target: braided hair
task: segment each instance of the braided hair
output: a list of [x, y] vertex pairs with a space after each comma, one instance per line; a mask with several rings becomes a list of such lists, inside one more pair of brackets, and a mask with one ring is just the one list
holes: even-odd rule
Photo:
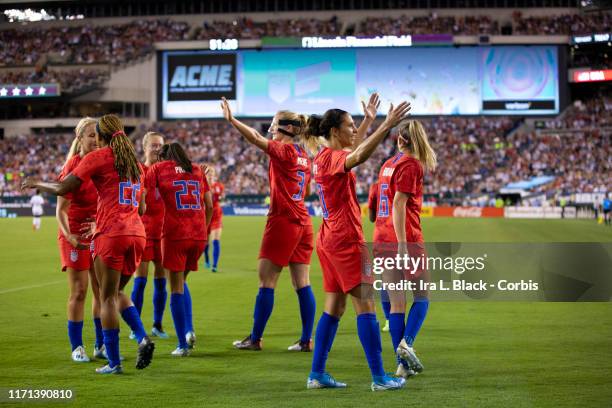
[[123, 125], [121, 121], [116, 115], [109, 114], [101, 117], [96, 124], [96, 131], [99, 135], [109, 146], [113, 152], [115, 169], [117, 170], [120, 180], [129, 180], [134, 182], [140, 180], [141, 170], [136, 157], [134, 146], [125, 133]]

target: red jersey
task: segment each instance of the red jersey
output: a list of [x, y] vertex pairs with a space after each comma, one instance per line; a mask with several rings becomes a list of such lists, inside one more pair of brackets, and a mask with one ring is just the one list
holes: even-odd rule
[[213, 209], [214, 208], [220, 207], [220, 201], [224, 194], [224, 185], [219, 182], [215, 182], [210, 186], [211, 188], [213, 205]]
[[272, 140], [268, 142], [267, 152], [270, 157], [269, 170], [270, 190], [271, 202], [268, 217], [283, 216], [303, 225], [312, 223], [304, 203], [304, 195], [311, 178], [310, 167], [310, 160], [306, 152], [299, 145], [279, 142]]
[[[91, 219], [95, 219], [98, 197], [96, 189], [91, 180], [82, 183], [78, 189], [69, 193], [64, 196], [65, 199], [70, 200], [70, 205], [68, 211], [69, 228], [72, 234], [81, 235], [81, 224]], [[75, 169], [82, 160], [81, 156], [77, 154], [66, 162], [57, 180], [61, 181]]]
[[192, 165], [192, 174], [186, 171], [173, 161], [167, 160], [155, 164], [149, 168], [146, 178], [145, 184], [147, 191], [153, 191], [157, 187], [165, 205], [165, 209], [162, 238], [174, 241], [185, 240], [207, 240], [207, 235], [204, 196], [210, 189], [203, 172], [198, 165]]
[[[161, 239], [164, 217], [164, 203], [157, 187], [155, 189], [147, 191], [147, 194], [145, 198], [146, 206], [146, 211], [142, 218], [143, 223], [145, 227], [146, 235], [148, 240], [157, 240]], [[143, 164], [145, 177], [150, 167]]]
[[80, 179], [85, 183], [91, 179], [98, 193], [98, 200], [96, 220], [96, 230], [93, 236], [103, 235], [108, 237], [121, 236], [136, 236], [145, 237], [144, 226], [138, 214], [138, 208], [141, 196], [141, 183], [144, 178], [142, 174], [137, 182], [121, 180], [114, 166], [114, 156], [111, 148], [107, 146], [90, 153], [83, 158], [72, 174]]
[[326, 248], [336, 247], [342, 244], [364, 243], [361, 220], [361, 210], [357, 199], [355, 175], [350, 171], [345, 170], [345, 160], [350, 152], [342, 150], [333, 150], [326, 147], [321, 150], [315, 158], [313, 171], [323, 213], [323, 223], [319, 231], [319, 238]]
[[399, 153], [384, 163], [380, 171], [378, 183], [379, 187], [378, 194], [379, 198], [378, 203], [376, 226], [375, 242], [397, 242], [396, 236], [393, 224], [393, 201], [396, 191], [410, 194], [406, 205], [406, 238], [408, 243], [423, 243], [423, 237], [420, 222], [420, 213], [422, 204], [423, 186], [423, 177], [424, 173], [422, 164], [414, 158], [402, 153]]

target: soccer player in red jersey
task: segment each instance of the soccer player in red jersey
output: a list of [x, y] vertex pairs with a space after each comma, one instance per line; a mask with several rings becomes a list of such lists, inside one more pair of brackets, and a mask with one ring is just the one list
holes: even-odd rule
[[306, 117], [287, 111], [279, 111], [274, 117], [269, 131], [273, 136], [270, 141], [254, 129], [234, 118], [228, 102], [223, 98], [222, 107], [225, 118], [242, 134], [247, 141], [263, 151], [269, 156], [269, 173], [271, 202], [266, 226], [260, 249], [258, 269], [259, 275], [259, 291], [255, 302], [253, 327], [251, 333], [242, 340], [236, 340], [233, 344], [239, 350], [261, 350], [261, 341], [266, 324], [273, 310], [275, 288], [283, 267], [289, 266], [293, 286], [298, 296], [302, 323], [302, 334], [299, 340], [289, 347], [290, 351], [312, 352], [312, 334], [316, 305], [309, 278], [309, 267], [313, 246], [312, 222], [304, 202], [310, 181], [310, 170], [311, 162], [306, 152], [299, 142], [306, 123]]
[[[161, 238], [164, 215], [164, 203], [157, 189], [147, 194], [145, 199], [146, 205], [146, 210], [142, 217], [147, 237], [147, 242], [141, 261], [136, 272], [131, 297], [132, 301], [141, 316], [144, 299], [144, 293], [148, 277], [149, 264], [153, 261], [154, 269], [153, 314], [153, 327], [151, 333], [152, 337], [169, 338], [168, 334], [163, 331], [162, 322], [167, 298], [166, 281], [166, 274], [162, 265], [161, 246]], [[158, 162], [158, 155], [164, 143], [164, 138], [162, 134], [155, 132], [147, 132], [144, 136], [142, 141], [145, 156], [144, 171], [145, 177], [150, 166]], [[133, 332], [130, 337], [134, 336]]]
[[[370, 222], [374, 223], [376, 222], [376, 213], [378, 205], [378, 183], [373, 183], [370, 187], [368, 198], [368, 217]], [[381, 330], [384, 332], [389, 332], [389, 325], [390, 303], [386, 290], [381, 290], [380, 293], [382, 306], [385, 318], [385, 324]], [[375, 223], [374, 230], [373, 237], [373, 242], [376, 242], [376, 238], [378, 230]]]
[[178, 347], [172, 352], [172, 356], [187, 356], [195, 341], [191, 313], [191, 300], [185, 280], [189, 271], [196, 271], [207, 239], [207, 231], [206, 226], [212, 218], [212, 196], [205, 176], [201, 168], [191, 162], [180, 144], [172, 143], [163, 146], [160, 152], [160, 161], [149, 168], [145, 183], [147, 195], [157, 189], [165, 205], [162, 239], [162, 263], [170, 277], [171, 295], [170, 307], [178, 340]]
[[141, 369], [150, 365], [155, 345], [147, 336], [137, 311], [123, 289], [136, 269], [139, 262], [146, 243], [144, 227], [139, 215], [139, 209], [143, 209], [144, 204], [141, 200], [142, 169], [135, 156], [134, 148], [124, 131], [122, 121], [116, 115], [103, 115], [96, 124], [96, 136], [99, 149], [86, 155], [75, 169], [59, 183], [40, 182], [27, 178], [22, 184], [22, 188], [37, 188], [52, 194], [62, 196], [77, 189], [84, 183], [92, 181], [98, 193], [98, 201], [94, 239], [94, 264], [100, 288], [101, 313], [104, 341], [109, 364], [96, 370], [99, 374], [118, 374], [122, 372], [119, 350], [119, 323], [117, 311], [121, 310], [122, 317], [135, 333], [139, 344], [136, 368]]
[[[384, 163], [379, 173], [378, 186], [378, 207], [376, 218], [375, 250], [379, 249], [382, 256], [388, 255], [394, 257], [396, 253], [409, 255], [412, 259], [425, 256], [423, 236], [420, 223], [420, 214], [422, 203], [424, 170], [434, 171], [436, 164], [436, 155], [429, 143], [425, 130], [420, 122], [411, 120], [400, 124], [397, 144], [399, 152]], [[392, 343], [400, 359], [396, 375], [407, 378], [417, 372], [424, 370], [413, 349], [413, 343], [422, 325], [427, 313], [429, 304], [429, 295], [427, 290], [422, 289], [420, 282], [413, 291], [413, 302], [406, 322], [405, 314], [406, 304], [404, 291], [390, 291], [391, 311], [389, 318]], [[398, 272], [390, 271], [388, 281], [397, 282], [403, 279], [429, 281], [429, 273], [425, 267], [417, 270]]]
[[323, 117], [311, 116], [308, 122], [307, 143], [311, 149], [324, 145], [314, 159], [313, 172], [323, 212], [323, 222], [317, 237], [317, 252], [323, 273], [323, 282], [326, 295], [325, 310], [317, 326], [312, 367], [307, 383], [307, 388], [343, 388], [347, 385], [337, 381], [325, 371], [327, 356], [332, 346], [339, 321], [345, 310], [347, 294], [351, 296], [357, 316], [357, 329], [373, 378], [371, 386], [373, 391], [396, 389], [403, 387], [406, 381], [402, 378], [394, 378], [386, 375], [383, 369], [380, 330], [376, 317], [371, 276], [364, 266], [368, 257], [363, 236], [361, 220], [361, 209], [356, 196], [355, 177], [351, 170], [367, 160], [390, 130], [401, 121], [411, 108], [405, 101], [396, 108], [392, 105], [386, 118], [370, 137], [364, 139], [367, 129], [374, 120], [379, 103], [379, 95], [373, 94], [367, 107], [363, 105], [365, 118], [358, 130], [350, 114], [340, 109], [329, 109]]
[[[82, 224], [95, 218], [98, 197], [93, 182], [82, 183], [79, 189], [57, 198], [56, 217], [58, 224], [58, 243], [62, 268], [67, 274], [70, 291], [67, 308], [68, 320], [68, 334], [72, 349], [72, 360], [76, 362], [90, 362], [83, 345], [82, 334], [85, 301], [90, 278], [92, 287], [92, 309], [96, 331], [96, 342], [94, 348], [94, 357], [104, 358], [104, 348], [100, 312], [99, 291], [90, 249], [90, 240], [81, 234]], [[75, 128], [75, 137], [70, 148], [66, 161], [58, 178], [60, 181], [73, 171], [85, 156], [97, 148], [95, 129], [96, 120], [92, 118], [82, 118]]]
[[223, 213], [220, 203], [224, 198], [224, 193], [225, 189], [223, 184], [217, 180], [217, 176], [215, 168], [211, 165], [206, 167], [206, 177], [211, 189], [213, 200], [213, 213], [211, 222], [208, 226], [208, 239], [204, 250], [205, 264], [207, 268], [211, 267], [209, 256], [209, 244], [212, 239], [213, 249], [213, 253], [212, 272], [217, 272], [218, 263], [220, 256], [221, 245], [220, 242], [222, 231], [222, 221]]

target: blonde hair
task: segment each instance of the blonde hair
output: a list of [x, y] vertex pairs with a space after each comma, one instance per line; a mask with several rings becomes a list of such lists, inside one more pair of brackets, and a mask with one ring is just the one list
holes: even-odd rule
[[153, 131], [149, 131], [144, 135], [142, 140], [143, 146], [143, 148], [148, 144], [151, 137], [155, 137], [158, 136], [162, 138], [162, 140], [164, 139], [164, 135], [158, 132]]
[[398, 126], [399, 132], [399, 139], [398, 137], [400, 151], [402, 147], [408, 149], [411, 155], [421, 162], [425, 169], [431, 171], [435, 170], [437, 163], [437, 155], [429, 143], [427, 135], [423, 126], [420, 121], [414, 120], [409, 120], [402, 123]]
[[88, 126], [96, 124], [96, 119], [89, 117], [83, 117], [77, 124], [75, 128], [75, 137], [73, 140], [66, 158], [66, 163], [73, 157], [80, 152], [81, 146], [81, 140], [84, 135], [85, 130]]
[[291, 120], [300, 124], [292, 124], [293, 128], [298, 130], [294, 132], [297, 142], [307, 147], [305, 142], [308, 140], [304, 137], [307, 131], [308, 116], [302, 114], [298, 114], [294, 112], [286, 110], [281, 110], [276, 113], [277, 120]]
[[114, 166], [118, 173], [120, 180], [138, 181], [140, 177], [141, 173], [140, 167], [136, 156], [134, 147], [132, 143], [125, 133], [123, 124], [117, 115], [109, 114], [101, 117], [98, 121], [96, 126], [96, 130], [101, 138], [108, 144], [113, 153], [114, 159]]

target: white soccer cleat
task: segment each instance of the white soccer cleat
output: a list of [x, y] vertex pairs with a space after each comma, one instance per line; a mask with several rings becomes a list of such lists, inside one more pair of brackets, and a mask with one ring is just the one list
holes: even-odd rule
[[[105, 345], [104, 344], [99, 348], [96, 346], [94, 346], [94, 358], [97, 359], [103, 359], [108, 360], [108, 357], [106, 351]], [[120, 361], [124, 361], [125, 359], [121, 354], [120, 357]]]
[[189, 356], [190, 352], [188, 348], [184, 348], [178, 347], [173, 351], [172, 350], [171, 355], [175, 357], [185, 357]]
[[196, 337], [195, 332], [191, 331], [187, 333], [185, 337], [189, 349], [193, 349], [195, 345], [196, 341]]
[[383, 391], [396, 390], [400, 389], [404, 387], [406, 382], [404, 378], [398, 378], [392, 377], [388, 375], [383, 375], [385, 376], [380, 376], [374, 377], [371, 386], [371, 391]]
[[83, 346], [79, 346], [73, 350], [71, 356], [73, 361], [76, 362], [82, 363], [83, 362], [90, 362], [90, 358], [87, 355]]
[[411, 370], [412, 370], [416, 373], [420, 373], [423, 371], [424, 367], [416, 355], [413, 347], [408, 345], [405, 339], [402, 339], [396, 350], [397, 355], [402, 359], [404, 359], [408, 364]]
[[389, 320], [386, 320], [385, 325], [381, 328], [382, 332], [389, 332]]
[[96, 373], [101, 374], [121, 374], [123, 373], [122, 366], [120, 365], [115, 365], [117, 366], [111, 368], [108, 364], [104, 366], [96, 369]]
[[400, 364], [399, 363], [396, 371], [395, 376], [400, 377], [406, 379], [416, 375], [416, 373], [411, 369], [406, 361], [402, 360]]

